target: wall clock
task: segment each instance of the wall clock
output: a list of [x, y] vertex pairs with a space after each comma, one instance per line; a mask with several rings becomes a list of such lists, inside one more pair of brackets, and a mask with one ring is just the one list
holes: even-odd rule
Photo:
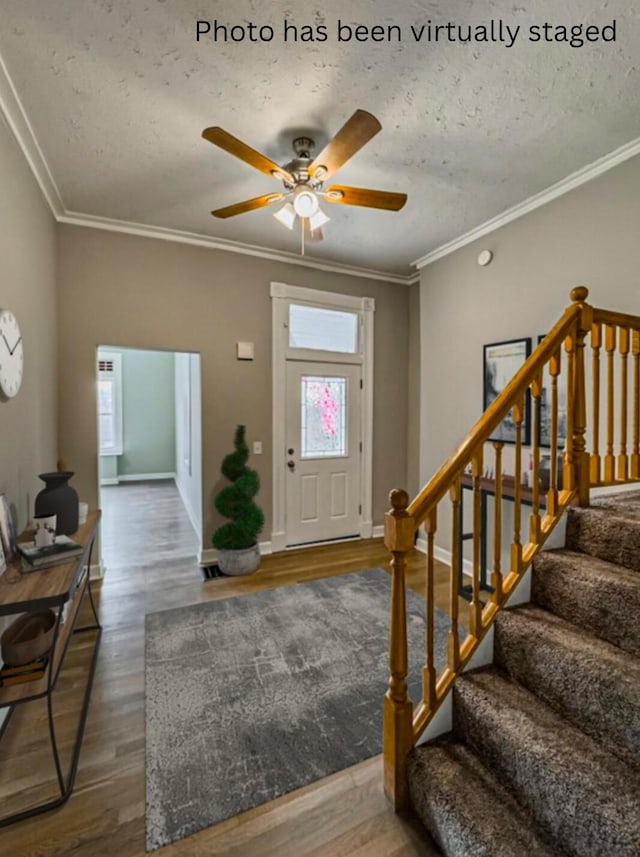
[[0, 310], [0, 390], [6, 397], [11, 398], [17, 394], [21, 386], [23, 374], [23, 350], [22, 335], [17, 320], [10, 310]]

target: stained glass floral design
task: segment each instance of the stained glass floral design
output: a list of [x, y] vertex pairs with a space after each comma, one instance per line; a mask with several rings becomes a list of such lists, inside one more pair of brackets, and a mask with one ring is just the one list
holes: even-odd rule
[[346, 379], [333, 377], [302, 376], [301, 412], [302, 458], [337, 456], [346, 456], [346, 432], [345, 417], [346, 395]]

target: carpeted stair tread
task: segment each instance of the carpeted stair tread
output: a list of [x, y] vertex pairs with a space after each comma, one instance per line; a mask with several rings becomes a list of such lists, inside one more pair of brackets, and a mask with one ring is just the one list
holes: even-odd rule
[[630, 519], [640, 521], [640, 491], [626, 491], [593, 497], [590, 502], [591, 507], [599, 509], [603, 509], [621, 515]]
[[534, 824], [529, 814], [488, 770], [468, 747], [457, 742], [446, 739], [414, 749], [408, 760], [410, 794], [416, 812], [446, 857], [536, 857], [563, 857], [564, 852], [555, 849], [544, 834]]
[[569, 549], [579, 551], [618, 564], [640, 573], [640, 510], [636, 507], [635, 492], [624, 500], [615, 498], [599, 498], [590, 508], [571, 507], [568, 511], [566, 538], [566, 545]]
[[529, 606], [500, 612], [495, 627], [495, 662], [517, 681], [624, 761], [640, 768], [640, 659], [538, 607]]
[[537, 822], [570, 857], [637, 857], [640, 853], [640, 774], [601, 746], [520, 685], [510, 680], [495, 667], [462, 675], [454, 685], [454, 734], [469, 745], [491, 770], [533, 815]]
[[570, 550], [543, 551], [534, 558], [532, 580], [532, 601], [542, 607], [629, 652], [640, 654], [640, 623], [637, 618], [640, 614], [640, 575], [636, 572], [603, 560]]

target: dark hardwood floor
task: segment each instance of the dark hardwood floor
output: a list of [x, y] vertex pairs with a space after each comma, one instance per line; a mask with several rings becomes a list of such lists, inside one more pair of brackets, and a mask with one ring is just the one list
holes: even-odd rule
[[[122, 509], [108, 508], [113, 496], [105, 494], [105, 556], [108, 574], [94, 589], [104, 630], [75, 791], [67, 804], [58, 810], [0, 830], [0, 854], [15, 857], [115, 857], [141, 857], [144, 853], [144, 616], [148, 612], [351, 572], [376, 566], [387, 567], [387, 554], [380, 539], [316, 547], [264, 557], [260, 570], [248, 579], [227, 579], [204, 582], [195, 559], [195, 544], [184, 519], [169, 520], [176, 503], [160, 500], [161, 485], [156, 495], [148, 491]], [[420, 824], [393, 814], [382, 793], [380, 757], [376, 757], [160, 850], [165, 856], [218, 857], [411, 857], [436, 854]], [[44, 702], [33, 702], [16, 709], [0, 745], [0, 804], [3, 814], [40, 800], [54, 790], [54, 774], [49, 750]], [[79, 636], [72, 642], [54, 700], [57, 727], [65, 752], [72, 743], [92, 642]], [[416, 552], [409, 559], [409, 584], [420, 591], [424, 580], [424, 557]], [[446, 610], [448, 568], [438, 565], [435, 603]], [[167, 517], [167, 526], [148, 525], [160, 508]], [[183, 556], [176, 556], [178, 532]], [[158, 530], [174, 534], [166, 540]]]

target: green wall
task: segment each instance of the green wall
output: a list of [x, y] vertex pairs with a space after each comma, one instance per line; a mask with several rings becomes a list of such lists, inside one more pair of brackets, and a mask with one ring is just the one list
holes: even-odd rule
[[174, 381], [174, 357], [172, 352], [155, 352], [126, 349], [123, 353], [123, 408], [124, 422], [123, 455], [119, 457], [118, 476], [128, 475], [175, 472], [175, 404]]
[[123, 454], [117, 458], [117, 476], [138, 475], [175, 472], [175, 403], [174, 380], [174, 356], [172, 352], [151, 351], [128, 349], [100, 348], [101, 351], [118, 351], [122, 356], [123, 410]]

